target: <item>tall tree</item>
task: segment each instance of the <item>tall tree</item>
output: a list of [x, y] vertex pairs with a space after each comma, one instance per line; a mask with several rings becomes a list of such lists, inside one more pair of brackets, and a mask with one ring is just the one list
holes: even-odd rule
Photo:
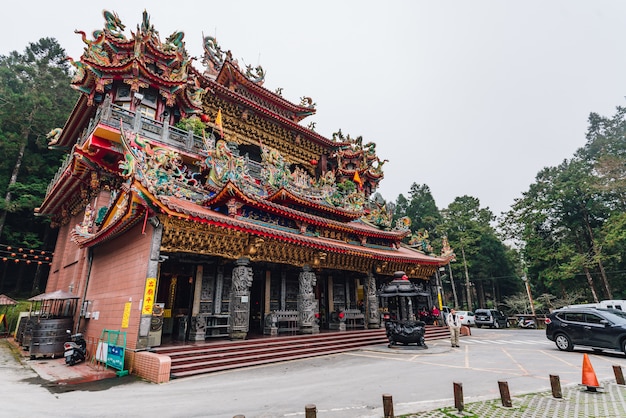
[[396, 200], [394, 215], [394, 221], [405, 216], [411, 219], [411, 230], [414, 232], [427, 230], [432, 233], [436, 231], [437, 227], [441, 222], [441, 215], [430, 190], [427, 185], [421, 185], [413, 183], [408, 194], [409, 200], [404, 195], [400, 194]]
[[623, 249], [623, 235], [619, 229], [623, 222], [621, 216], [626, 208], [626, 123], [626, 108], [618, 107], [615, 116], [608, 118], [592, 113], [589, 118], [586, 144], [577, 151], [573, 157], [557, 166], [543, 169], [537, 176], [535, 182], [515, 203], [502, 224], [510, 238], [516, 238], [523, 244], [525, 261], [536, 277], [541, 277], [545, 288], [541, 291], [560, 291], [561, 295], [586, 283], [588, 297], [594, 300], [614, 297], [613, 286], [624, 292], [626, 288], [623, 284], [624, 275], [620, 273], [626, 266], [622, 263], [619, 251]]
[[[78, 95], [69, 87], [70, 75], [65, 52], [54, 38], [42, 38], [38, 42], [29, 44], [22, 54], [14, 51], [6, 56], [0, 56], [0, 139], [5, 157], [0, 164], [0, 186], [4, 192], [4, 198], [0, 205], [0, 237], [5, 242], [36, 246], [40, 245], [43, 232], [42, 221], [33, 218], [33, 210], [43, 199], [47, 186], [59, 165], [61, 154], [46, 150], [46, 134], [53, 128], [62, 127]], [[18, 214], [11, 223], [6, 219], [9, 214]]]
[[495, 218], [492, 212], [487, 208], [480, 208], [480, 201], [476, 198], [468, 196], [462, 196], [455, 199], [443, 212], [443, 222], [440, 229], [447, 234], [450, 244], [455, 250], [460, 266], [456, 267], [455, 277], [464, 277], [465, 297], [469, 309], [473, 308], [473, 293], [475, 289], [479, 307], [486, 307], [489, 298], [494, 305], [498, 305], [503, 295], [518, 291], [520, 284], [516, 283], [515, 266], [513, 262], [515, 258], [501, 241], [491, 223]]

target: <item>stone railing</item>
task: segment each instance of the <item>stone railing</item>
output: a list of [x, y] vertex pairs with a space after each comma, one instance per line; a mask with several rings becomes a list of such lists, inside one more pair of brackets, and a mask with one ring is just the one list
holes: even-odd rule
[[277, 310], [266, 315], [264, 329], [264, 334], [275, 335], [282, 333], [291, 333], [296, 334], [299, 330], [299, 315], [297, 310]]

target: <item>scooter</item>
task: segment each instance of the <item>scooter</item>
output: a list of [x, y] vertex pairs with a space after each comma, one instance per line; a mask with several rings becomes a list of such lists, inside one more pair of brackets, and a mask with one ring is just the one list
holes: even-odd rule
[[[64, 351], [65, 363], [70, 366], [85, 360], [86, 354], [86, 342], [81, 332], [76, 334], [70, 335], [70, 341], [64, 343]], [[68, 334], [72, 333], [68, 330], [66, 330]]]
[[520, 318], [518, 324], [517, 323], [518, 328], [536, 329], [537, 327], [536, 322], [532, 319], [530, 319]]

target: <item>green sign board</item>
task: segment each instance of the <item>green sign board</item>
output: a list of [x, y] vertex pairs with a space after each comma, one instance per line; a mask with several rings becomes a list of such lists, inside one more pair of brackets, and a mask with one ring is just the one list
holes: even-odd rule
[[120, 371], [124, 371], [124, 359], [126, 343], [126, 332], [106, 329], [102, 331], [101, 342], [102, 346], [107, 348], [102, 350], [105, 358], [101, 359], [106, 365], [105, 366], [114, 368]]
[[115, 345], [109, 345], [108, 346], [106, 362], [107, 366], [115, 368], [119, 370], [123, 370], [124, 366], [124, 347]]

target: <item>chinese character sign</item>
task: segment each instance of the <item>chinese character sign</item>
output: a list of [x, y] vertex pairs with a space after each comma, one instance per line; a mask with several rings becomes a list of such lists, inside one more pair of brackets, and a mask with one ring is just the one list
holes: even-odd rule
[[156, 296], [156, 278], [146, 278], [146, 284], [143, 303], [142, 315], [152, 315], [153, 306], [155, 302]]
[[125, 305], [123, 315], [121, 328], [128, 328], [130, 319], [132, 302], [127, 302]]

